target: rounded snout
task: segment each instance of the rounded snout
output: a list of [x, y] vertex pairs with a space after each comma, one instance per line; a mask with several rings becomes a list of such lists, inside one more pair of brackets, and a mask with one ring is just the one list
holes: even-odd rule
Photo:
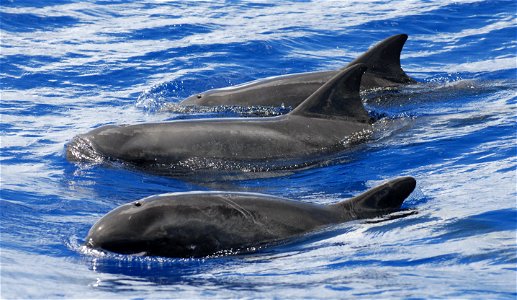
[[106, 149], [116, 148], [120, 143], [121, 136], [114, 133], [123, 126], [106, 125], [93, 130], [87, 133], [75, 136], [66, 146], [66, 156], [67, 160], [72, 161], [102, 163], [106, 157]]
[[96, 150], [91, 140], [87, 135], [78, 135], [73, 138], [66, 146], [66, 156], [67, 160], [72, 161], [85, 161], [98, 162], [102, 161], [102, 156], [98, 155]]
[[107, 221], [108, 216], [104, 216], [91, 228], [85, 240], [85, 245], [91, 248], [101, 250], [105, 250], [118, 253], [120, 249], [116, 245], [121, 243], [121, 238], [125, 239], [129, 238], [126, 233], [124, 236], [121, 234], [125, 233], [121, 231], [120, 224], [114, 224], [108, 219]]
[[142, 252], [144, 248], [142, 244], [142, 234], [145, 229], [145, 225], [141, 221], [146, 218], [139, 218], [135, 215], [139, 212], [137, 211], [143, 204], [138, 201], [133, 203], [124, 205], [117, 208], [101, 218], [98, 222], [95, 223], [89, 231], [85, 240], [85, 245], [88, 247], [101, 250], [106, 250], [112, 252], [126, 254], [137, 253]]
[[103, 249], [103, 245], [105, 244], [107, 239], [106, 240], [107, 235], [103, 234], [103, 229], [104, 231], [103, 224], [102, 219], [101, 219], [90, 229], [86, 237], [85, 241], [85, 245], [88, 247], [96, 249]]

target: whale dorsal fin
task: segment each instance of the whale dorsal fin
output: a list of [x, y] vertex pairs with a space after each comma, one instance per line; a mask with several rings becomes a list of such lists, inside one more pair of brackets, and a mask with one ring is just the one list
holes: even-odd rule
[[345, 68], [358, 63], [363, 63], [367, 65], [368, 69], [367, 73], [376, 75], [394, 82], [401, 83], [414, 83], [416, 82], [403, 71], [400, 60], [400, 55], [404, 45], [408, 38], [408, 35], [404, 34], [398, 34], [385, 39], [371, 48], [366, 52], [348, 64]]
[[369, 118], [368, 114], [363, 105], [359, 94], [359, 90], [362, 76], [367, 68], [365, 64], [355, 64], [340, 71], [293, 110], [290, 114], [295, 115], [302, 115], [306, 116], [327, 118], [334, 117], [340, 117], [352, 119], [361, 122], [368, 122]]
[[355, 219], [376, 217], [377, 216], [399, 210], [403, 202], [413, 191], [416, 185], [416, 180], [411, 177], [402, 177], [390, 181], [367, 191], [355, 197], [330, 206], [342, 211], [343, 215], [345, 219]]

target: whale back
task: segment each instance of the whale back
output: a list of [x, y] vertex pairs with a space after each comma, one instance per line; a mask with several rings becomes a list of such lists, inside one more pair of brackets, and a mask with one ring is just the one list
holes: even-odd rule
[[97, 222], [90, 230], [86, 239], [86, 246], [124, 254], [145, 253], [145, 255], [154, 255], [176, 257], [200, 257], [231, 249], [240, 250], [282, 240], [305, 233], [321, 226], [339, 222], [339, 214], [325, 206], [291, 200], [263, 194], [226, 192], [189, 192], [157, 195], [126, 204], [111, 211]]
[[292, 111], [289, 115], [300, 115], [309, 117], [330, 118], [341, 118], [366, 123], [370, 120], [369, 116], [362, 103], [359, 92], [362, 76], [368, 67], [364, 64], [355, 64], [340, 71]]
[[322, 227], [351, 220], [378, 216], [398, 210], [404, 200], [415, 189], [415, 180], [410, 177], [403, 177], [374, 188], [352, 199], [328, 206], [296, 201], [263, 194], [224, 192], [196, 192], [165, 194], [153, 196], [120, 206], [101, 218], [89, 231], [86, 241], [88, 247], [126, 254], [156, 255], [174, 257], [197, 257], [209, 255], [227, 250], [244, 250], [286, 240]]

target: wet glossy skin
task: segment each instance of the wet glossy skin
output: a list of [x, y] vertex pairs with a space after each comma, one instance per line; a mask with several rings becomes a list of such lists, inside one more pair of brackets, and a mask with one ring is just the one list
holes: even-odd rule
[[[179, 104], [186, 105], [213, 106], [225, 105], [236, 106], [275, 106], [296, 107], [331, 78], [337, 74], [340, 70], [330, 70], [332, 71], [313, 72], [281, 76], [255, 81], [232, 87], [211, 90], [190, 96]], [[361, 83], [362, 90], [377, 88], [393, 87], [415, 83], [413, 79], [406, 75], [400, 66], [400, 54], [407, 37], [404, 33], [387, 38], [347, 65], [347, 67], [361, 62], [368, 66], [368, 70], [363, 76]]]
[[372, 128], [370, 124], [343, 120], [315, 118], [310, 118], [292, 115], [270, 118], [224, 119], [190, 120], [165, 123], [144, 124], [127, 126], [109, 126], [99, 128], [87, 134], [76, 137], [75, 143], [83, 139], [88, 141], [96, 151], [107, 157], [137, 164], [152, 163], [174, 163], [194, 157], [200, 157], [212, 159], [223, 159], [233, 161], [257, 161], [308, 157], [315, 154], [330, 151], [346, 137], [354, 133]]
[[351, 199], [328, 206], [306, 203], [268, 195], [251, 193], [217, 192], [198, 192], [167, 194], [150, 197], [118, 207], [99, 220], [90, 230], [86, 239], [86, 246], [126, 254], [139, 254], [178, 257], [195, 257], [204, 256], [227, 250], [239, 250], [248, 251], [250, 247], [255, 247], [288, 239], [325, 226], [357, 219], [374, 217], [398, 210], [403, 202], [411, 193], [415, 187], [415, 180], [410, 177], [402, 177], [379, 186]]
[[156, 164], [169, 165], [196, 158], [217, 159], [228, 161], [260, 162], [298, 158], [302, 159], [319, 154], [338, 151], [343, 148], [343, 140], [371, 129], [368, 115], [362, 104], [359, 94], [359, 87], [361, 76], [367, 68], [363, 65], [359, 64], [343, 70], [289, 114], [283, 116], [266, 118], [206, 119], [123, 126], [105, 126], [75, 137], [67, 146], [67, 158], [72, 161], [104, 159], [119, 160], [142, 166]]

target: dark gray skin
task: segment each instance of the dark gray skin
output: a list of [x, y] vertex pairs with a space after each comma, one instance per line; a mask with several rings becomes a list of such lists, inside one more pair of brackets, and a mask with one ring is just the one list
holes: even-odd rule
[[90, 230], [86, 238], [86, 246], [91, 248], [110, 251], [115, 253], [173, 257], [201, 257], [228, 251], [250, 251], [250, 247], [257, 247], [279, 242], [316, 230], [323, 227], [352, 220], [376, 217], [399, 210], [403, 202], [414, 190], [417, 181], [411, 177], [402, 177], [379, 186], [351, 199], [327, 206], [300, 202], [263, 194], [224, 192], [194, 192], [167, 194], [150, 197], [118, 207], [99, 220]]
[[128, 126], [105, 126], [74, 138], [67, 146], [67, 158], [72, 161], [101, 161], [105, 159], [124, 161], [143, 168], [159, 165], [169, 166], [197, 158], [243, 162], [259, 162], [292, 159], [303, 159], [320, 154], [336, 151], [343, 148], [343, 140], [371, 130], [370, 118], [364, 108], [359, 95], [359, 87], [362, 75], [366, 69], [365, 65], [358, 64], [341, 71], [294, 110], [284, 116], [265, 118], [250, 118], [186, 120], [161, 123], [132, 125]]
[[[179, 103], [182, 105], [213, 106], [278, 106], [296, 107], [341, 70], [331, 70], [333, 71], [314, 72], [288, 75], [250, 82], [238, 86], [211, 90], [191, 96]], [[416, 83], [413, 79], [406, 75], [400, 64], [400, 53], [408, 37], [405, 33], [390, 37], [380, 42], [358, 58], [348, 64], [345, 68], [360, 63], [366, 64], [368, 68], [361, 81], [361, 89], [366, 90], [376, 88], [397, 87], [397, 86]]]

